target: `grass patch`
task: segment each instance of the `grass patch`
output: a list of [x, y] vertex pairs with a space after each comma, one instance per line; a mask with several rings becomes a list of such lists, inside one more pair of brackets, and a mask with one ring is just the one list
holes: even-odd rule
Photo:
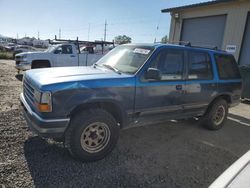
[[13, 59], [13, 53], [11, 52], [0, 52], [0, 59]]

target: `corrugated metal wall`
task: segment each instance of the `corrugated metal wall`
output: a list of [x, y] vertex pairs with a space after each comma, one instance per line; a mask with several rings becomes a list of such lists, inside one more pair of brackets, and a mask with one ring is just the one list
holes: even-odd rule
[[[169, 37], [171, 41], [179, 41], [186, 38], [183, 36], [182, 38], [182, 29], [185, 24], [185, 20], [195, 18], [205, 17], [210, 16], [227, 15], [222, 45], [222, 49], [225, 50], [228, 45], [232, 45], [236, 46], [236, 50], [233, 54], [236, 58], [236, 60], [239, 60], [240, 54], [243, 56], [241, 52], [242, 43], [244, 39], [244, 32], [248, 13], [250, 10], [250, 0], [242, 0], [234, 2], [219, 4], [215, 5], [185, 9], [178, 11], [172, 13], [173, 16], [171, 20], [171, 25]], [[173, 18], [176, 12], [180, 15], [178, 19]], [[202, 38], [202, 32], [200, 35]]]
[[243, 39], [243, 43], [241, 51], [240, 61], [240, 65], [250, 65], [250, 13], [248, 13], [248, 17], [246, 26], [245, 31], [244, 37]]
[[211, 16], [207, 17], [193, 18], [185, 19], [183, 20], [181, 36], [181, 40], [184, 41], [189, 41], [193, 45], [206, 47], [207, 46], [215, 46], [219, 48], [222, 48], [224, 34], [226, 19], [226, 15], [222, 15], [220, 16]]

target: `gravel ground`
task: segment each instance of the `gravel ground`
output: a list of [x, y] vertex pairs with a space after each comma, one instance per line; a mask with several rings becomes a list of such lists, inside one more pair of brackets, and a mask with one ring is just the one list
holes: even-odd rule
[[111, 154], [101, 161], [90, 163], [83, 163], [73, 160], [62, 144], [54, 142], [51, 140], [44, 140], [34, 135], [28, 131], [27, 126], [22, 116], [18, 98], [21, 91], [21, 86], [20, 77], [15, 77], [14, 61], [0, 60], [0, 186], [11, 187], [200, 187], [206, 187], [210, 184], [229, 166], [239, 157], [250, 149], [250, 119], [250, 106], [247, 104], [242, 104], [237, 107], [232, 109], [229, 118], [225, 127], [218, 131], [208, 131], [199, 126], [196, 121], [182, 122], [170, 122], [127, 129], [121, 132], [120, 138], [117, 146]]

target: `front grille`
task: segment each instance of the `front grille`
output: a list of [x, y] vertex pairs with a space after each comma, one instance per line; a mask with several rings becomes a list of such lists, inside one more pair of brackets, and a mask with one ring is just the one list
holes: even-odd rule
[[34, 91], [35, 91], [34, 89], [24, 77], [23, 86], [23, 90], [24, 96], [28, 103], [33, 104], [34, 104]]
[[20, 63], [20, 61], [16, 61], [16, 65], [19, 65]]

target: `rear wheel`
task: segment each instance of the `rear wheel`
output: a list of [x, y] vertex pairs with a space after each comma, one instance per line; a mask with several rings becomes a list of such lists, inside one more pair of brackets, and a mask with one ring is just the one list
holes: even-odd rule
[[112, 115], [102, 109], [92, 109], [80, 112], [73, 117], [65, 136], [65, 144], [72, 156], [82, 161], [94, 161], [99, 160], [103, 158], [112, 151], [116, 144], [118, 139], [119, 133], [119, 127], [116, 122]]
[[228, 103], [223, 99], [217, 99], [217, 100], [213, 102], [211, 106], [209, 108], [207, 112], [202, 119], [202, 124], [207, 128], [211, 130], [217, 130], [223, 127], [224, 124], [227, 118], [228, 112]]

